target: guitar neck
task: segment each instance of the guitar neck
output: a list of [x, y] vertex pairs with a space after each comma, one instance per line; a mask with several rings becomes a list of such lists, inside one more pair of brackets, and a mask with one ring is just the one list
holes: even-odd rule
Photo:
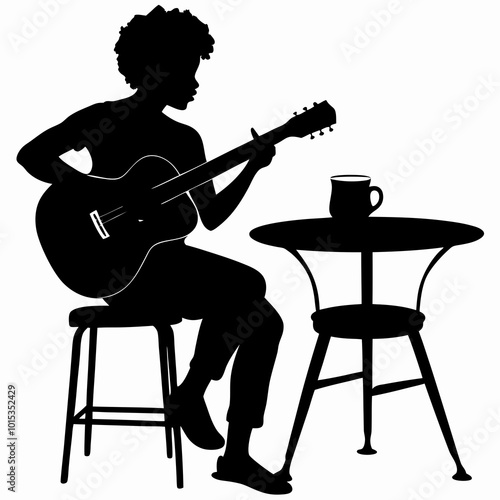
[[[252, 160], [265, 145], [275, 145], [288, 137], [304, 137], [313, 132], [326, 127], [332, 130], [331, 125], [337, 122], [335, 110], [324, 100], [321, 104], [314, 103], [311, 109], [304, 108], [305, 112], [297, 116], [297, 112], [287, 123], [276, 128], [254, 140], [248, 142], [212, 160], [183, 173], [155, 187], [160, 190], [160, 195], [164, 203], [184, 193], [205, 183], [220, 174], [248, 160]], [[325, 135], [321, 130], [319, 135]]]
[[200, 165], [173, 178], [156, 187], [162, 190], [161, 195], [164, 202], [168, 201], [190, 190], [203, 184], [230, 169], [248, 160], [253, 159], [260, 150], [266, 145], [270, 144], [275, 145], [290, 136], [285, 132], [285, 126], [282, 125], [259, 137], [258, 141], [252, 140], [214, 159]]

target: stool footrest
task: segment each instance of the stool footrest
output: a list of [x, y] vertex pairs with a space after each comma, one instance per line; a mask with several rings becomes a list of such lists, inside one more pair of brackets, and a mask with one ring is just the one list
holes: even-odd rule
[[164, 408], [142, 407], [121, 407], [105, 406], [107, 407], [101, 406], [93, 406], [91, 411], [98, 412], [103, 412], [126, 413], [160, 413], [164, 414], [165, 412]]
[[106, 419], [86, 418], [87, 412], [98, 413], [102, 412], [105, 413], [134, 413], [165, 414], [165, 409], [157, 407], [130, 407], [98, 406], [91, 406], [93, 407], [84, 406], [73, 418], [73, 424], [106, 425], [139, 425], [162, 426], [166, 425], [165, 421], [144, 420], [136, 419]]
[[419, 379], [414, 379], [383, 384], [376, 386], [372, 389], [372, 395], [379, 395], [404, 389], [413, 387], [424, 384], [424, 378], [417, 378]]
[[95, 419], [93, 418], [88, 420], [82, 419], [75, 421], [74, 424], [79, 424], [84, 425], [88, 424], [93, 425], [113, 425], [136, 426], [156, 426], [165, 427], [166, 423], [165, 421], [144, 420], [126, 419]]
[[74, 421], [79, 419], [84, 415], [86, 414], [87, 410], [87, 406], [86, 406], [82, 408], [78, 413], [74, 415], [73, 419]]
[[355, 373], [339, 376], [318, 380], [314, 386], [314, 389], [318, 389], [345, 382], [350, 381], [357, 379], [362, 378], [363, 374], [362, 372], [357, 372]]

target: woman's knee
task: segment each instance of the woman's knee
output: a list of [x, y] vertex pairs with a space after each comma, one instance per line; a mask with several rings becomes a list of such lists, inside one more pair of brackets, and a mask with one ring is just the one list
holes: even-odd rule
[[270, 315], [268, 319], [269, 323], [269, 329], [270, 333], [277, 342], [281, 339], [284, 329], [284, 324], [282, 319], [278, 312], [268, 303], [270, 307], [271, 307], [273, 311], [271, 315]]
[[246, 319], [246, 322], [252, 331], [257, 331], [261, 335], [265, 337], [267, 341], [272, 341], [279, 342], [284, 329], [284, 324], [279, 314], [269, 302], [265, 299], [260, 299], [258, 300], [253, 300], [252, 304]]
[[262, 301], [266, 292], [266, 283], [264, 278], [259, 272], [252, 268], [247, 266], [242, 266], [235, 271], [232, 275], [221, 280], [221, 284], [225, 282], [224, 286], [228, 286], [229, 289], [226, 290], [224, 295], [228, 297], [229, 301], [235, 304], [247, 304], [256, 301]]
[[266, 283], [264, 278], [261, 273], [254, 269], [250, 267], [245, 266], [244, 276], [242, 276], [243, 280], [241, 284], [245, 291], [247, 293], [253, 297], [259, 299], [264, 297], [266, 292]]

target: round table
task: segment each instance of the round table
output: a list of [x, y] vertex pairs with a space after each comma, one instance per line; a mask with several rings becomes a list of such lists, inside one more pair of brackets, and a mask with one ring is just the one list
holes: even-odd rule
[[[282, 473], [287, 479], [291, 479], [290, 466], [303, 425], [315, 390], [363, 377], [363, 404], [365, 445], [357, 452], [367, 455], [377, 453], [371, 446], [372, 408], [372, 396], [425, 384], [445, 440], [457, 467], [457, 472], [453, 477], [458, 480], [470, 479], [461, 463], [426, 352], [419, 333], [425, 317], [420, 312], [421, 295], [427, 275], [440, 258], [452, 247], [476, 241], [484, 235], [483, 231], [476, 227], [460, 223], [437, 220], [410, 218], [374, 217], [348, 220], [327, 218], [296, 220], [275, 223], [256, 228], [249, 233], [253, 239], [264, 244], [286, 249], [296, 257], [307, 272], [313, 289], [316, 312], [312, 315], [314, 327], [319, 335], [307, 374], [292, 430]], [[409, 336], [418, 362], [422, 378], [372, 386], [372, 368], [373, 338], [385, 338], [377, 333], [347, 336], [343, 338], [358, 338], [362, 339], [363, 367], [361, 372], [320, 380], [319, 376], [331, 335], [343, 337], [327, 331], [324, 319], [341, 322], [341, 328], [360, 323], [359, 318], [367, 317], [365, 323], [382, 318], [387, 318], [398, 321], [402, 314], [415, 314], [421, 322], [403, 332]], [[373, 304], [373, 252], [396, 252], [440, 248], [428, 266], [420, 282], [415, 310], [400, 307]], [[298, 250], [328, 252], [359, 252], [361, 256], [361, 304], [324, 309], [320, 308], [318, 289], [311, 271]]]
[[319, 297], [315, 282], [309, 269], [297, 250], [335, 252], [360, 252], [362, 256], [362, 304], [372, 303], [373, 285], [373, 252], [386, 252], [418, 250], [438, 248], [442, 249], [431, 262], [422, 279], [417, 299], [417, 310], [419, 310], [421, 296], [425, 279], [434, 265], [451, 247], [476, 241], [484, 235], [483, 231], [476, 227], [460, 223], [428, 219], [383, 217], [369, 217], [357, 220], [348, 221], [331, 218], [326, 218], [295, 220], [270, 224], [256, 228], [249, 233], [254, 240], [264, 244], [283, 248], [291, 252], [303, 265], [311, 280], [317, 311], [319, 307]]
[[257, 241], [265, 244], [288, 249], [341, 252], [360, 252], [364, 251], [381, 252], [419, 250], [454, 246], [472, 242], [482, 237], [484, 232], [476, 227], [460, 223], [428, 219], [383, 217], [372, 217], [351, 221], [345, 221], [331, 218], [305, 219], [274, 223], [259, 227], [251, 231], [250, 236]]

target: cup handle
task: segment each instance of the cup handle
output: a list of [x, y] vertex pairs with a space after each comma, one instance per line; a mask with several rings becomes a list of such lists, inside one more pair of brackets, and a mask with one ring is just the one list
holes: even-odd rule
[[375, 191], [378, 193], [379, 197], [379, 198], [376, 204], [372, 206], [372, 209], [370, 213], [374, 212], [377, 208], [379, 208], [383, 201], [383, 194], [382, 190], [378, 187], [377, 186], [374, 186], [370, 187], [370, 196], [372, 192]]

